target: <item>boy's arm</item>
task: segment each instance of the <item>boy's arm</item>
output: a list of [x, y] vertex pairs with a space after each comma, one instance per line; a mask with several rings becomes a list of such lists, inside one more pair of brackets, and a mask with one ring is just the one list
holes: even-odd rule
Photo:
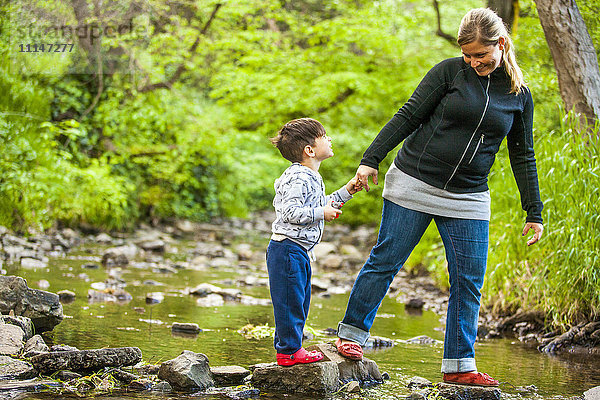
[[296, 179], [287, 182], [281, 186], [281, 202], [280, 207], [283, 221], [289, 223], [297, 225], [309, 225], [316, 221], [324, 218], [324, 211], [323, 207], [310, 207], [305, 205], [308, 194], [309, 186], [302, 179]]
[[362, 186], [357, 184], [357, 177], [355, 176], [345, 185], [338, 190], [327, 196], [326, 197], [326, 204], [331, 204], [332, 201], [344, 203], [353, 198], [353, 194], [357, 193], [357, 192], [362, 190]]
[[326, 204], [331, 204], [332, 201], [344, 203], [353, 198], [353, 195], [349, 193], [348, 188], [347, 190], [347, 185], [344, 185], [344, 186], [327, 196], [326, 197]]

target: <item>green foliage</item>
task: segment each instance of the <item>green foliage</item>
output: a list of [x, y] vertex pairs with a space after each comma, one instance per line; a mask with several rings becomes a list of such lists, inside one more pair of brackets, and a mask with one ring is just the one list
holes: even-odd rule
[[[3, 146], [0, 158], [0, 224], [19, 229], [30, 227], [41, 229], [51, 226], [58, 220], [83, 222], [110, 227], [119, 227], [124, 221], [124, 199], [117, 183], [121, 178], [111, 176], [108, 168], [94, 161], [87, 166], [80, 165], [81, 156], [72, 152], [72, 143], [84, 134], [84, 129], [76, 121], [68, 120], [56, 125], [45, 121], [49, 119], [51, 90], [35, 79], [29, 79], [15, 74], [7, 42], [3, 40], [0, 57], [0, 91], [4, 94], [0, 99], [0, 140]], [[8, 21], [3, 21], [2, 32], [6, 32]]]

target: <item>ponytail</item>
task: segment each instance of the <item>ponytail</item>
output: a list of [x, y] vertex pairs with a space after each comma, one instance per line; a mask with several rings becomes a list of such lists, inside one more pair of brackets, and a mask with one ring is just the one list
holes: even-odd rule
[[511, 80], [511, 89], [510, 93], [519, 94], [526, 86], [524, 81], [523, 74], [520, 68], [517, 63], [512, 41], [508, 34], [505, 38], [505, 43], [504, 47], [502, 51], [502, 58], [504, 65], [504, 67]]

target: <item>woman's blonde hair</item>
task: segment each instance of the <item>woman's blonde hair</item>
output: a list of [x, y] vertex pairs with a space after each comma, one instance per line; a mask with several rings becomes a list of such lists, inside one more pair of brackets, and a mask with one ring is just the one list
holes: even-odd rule
[[502, 20], [494, 11], [488, 8], [477, 8], [469, 11], [462, 19], [459, 29], [457, 43], [461, 46], [477, 41], [485, 46], [498, 44], [500, 37], [504, 37], [505, 41], [502, 52], [502, 58], [505, 70], [511, 79], [511, 93], [519, 94], [526, 85], [524, 81], [522, 72], [517, 63], [512, 41]]

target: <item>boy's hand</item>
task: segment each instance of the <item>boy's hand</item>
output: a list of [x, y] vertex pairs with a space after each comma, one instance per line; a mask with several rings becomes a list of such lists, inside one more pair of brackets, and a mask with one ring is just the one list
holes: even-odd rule
[[325, 221], [329, 222], [338, 217], [342, 212], [341, 210], [335, 208], [330, 205], [326, 205], [324, 209], [324, 217]]
[[358, 181], [358, 179], [356, 175], [355, 177], [350, 180], [346, 185], [346, 188], [349, 193], [349, 194], [353, 195], [363, 189], [363, 187]]

